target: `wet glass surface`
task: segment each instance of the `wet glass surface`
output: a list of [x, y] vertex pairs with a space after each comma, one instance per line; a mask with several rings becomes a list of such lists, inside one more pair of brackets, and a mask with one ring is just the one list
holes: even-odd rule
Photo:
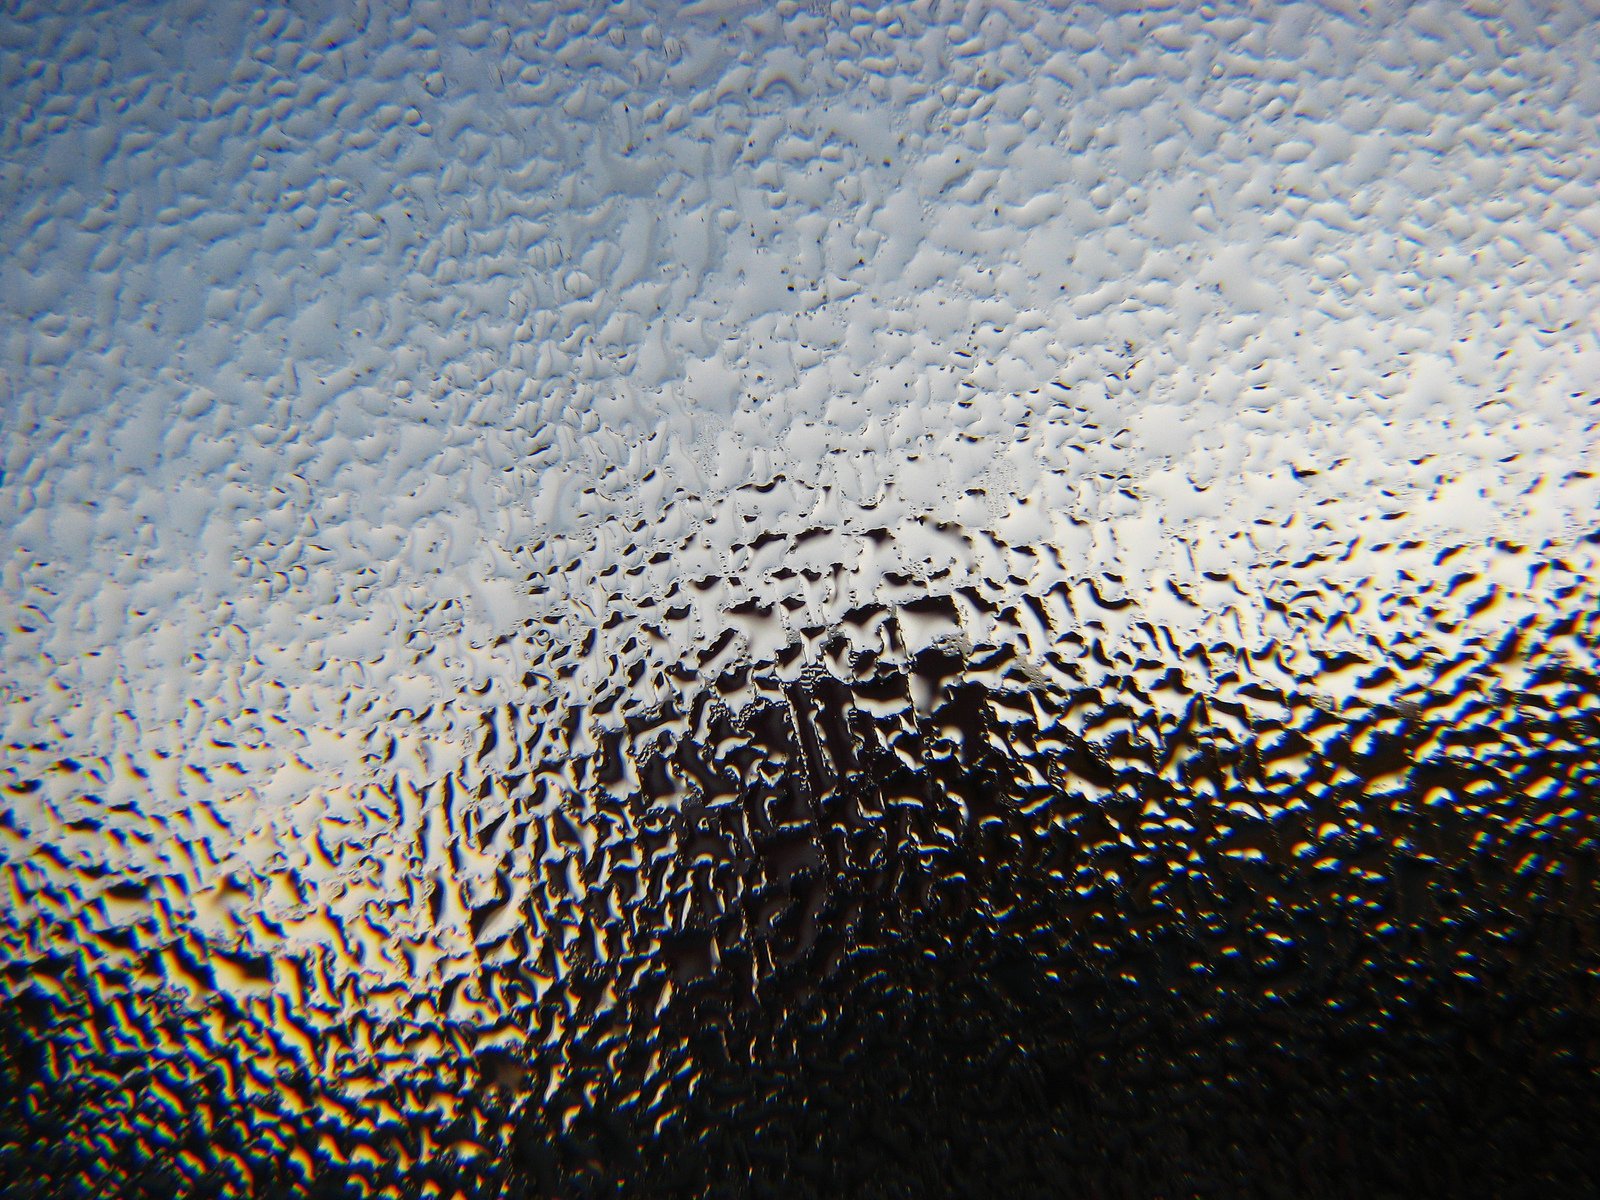
[[750, 4], [7, 4], [0, 31], [0, 1185], [6, 1197], [1591, 1195], [1600, 1190], [1597, 851], [1600, 282], [1600, 23], [1583, 5], [1133, 6]]

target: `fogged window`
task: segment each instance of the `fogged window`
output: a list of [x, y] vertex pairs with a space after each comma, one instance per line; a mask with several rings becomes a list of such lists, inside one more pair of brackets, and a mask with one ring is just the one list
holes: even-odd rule
[[19, 1197], [1593, 1195], [1597, 1076], [1600, 467], [1600, 28], [1586, 4], [1259, 5], [382, 3], [9, 4], [0, 29], [0, 1191]]

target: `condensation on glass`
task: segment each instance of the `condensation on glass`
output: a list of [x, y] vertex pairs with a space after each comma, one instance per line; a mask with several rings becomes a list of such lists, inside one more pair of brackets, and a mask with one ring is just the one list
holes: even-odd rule
[[869, 5], [697, 4], [13, 4], [0, 24], [0, 1189], [18, 1197], [1187, 1195], [1593, 1193], [1597, 1083], [1597, 458], [1600, 28], [1587, 5]]

